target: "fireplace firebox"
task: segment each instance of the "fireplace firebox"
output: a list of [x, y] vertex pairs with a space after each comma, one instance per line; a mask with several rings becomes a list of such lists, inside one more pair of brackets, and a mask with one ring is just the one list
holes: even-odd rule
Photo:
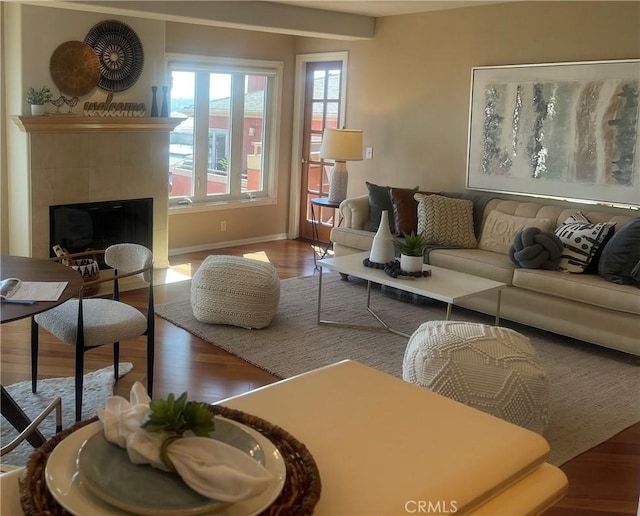
[[148, 198], [134, 199], [49, 206], [50, 236], [49, 247], [51, 256], [55, 255], [52, 249], [53, 245], [59, 245], [70, 253], [81, 252], [92, 249], [106, 249], [109, 245], [127, 242], [141, 244], [152, 250], [153, 220], [153, 198]]

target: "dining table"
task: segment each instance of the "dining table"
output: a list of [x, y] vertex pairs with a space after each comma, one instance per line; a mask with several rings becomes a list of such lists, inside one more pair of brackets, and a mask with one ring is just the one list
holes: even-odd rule
[[[38, 301], [31, 304], [26, 304], [2, 302], [0, 309], [0, 325], [32, 316], [50, 309], [64, 302], [78, 294], [83, 284], [83, 279], [80, 273], [72, 268], [53, 260], [7, 255], [1, 255], [0, 260], [0, 279], [17, 278], [22, 281], [43, 282], [66, 282], [67, 284], [56, 301]], [[20, 433], [32, 422], [4, 387], [0, 385], [0, 412]], [[40, 447], [45, 441], [44, 436], [36, 428], [27, 439], [33, 447]]]
[[[540, 435], [355, 361], [344, 360], [215, 403], [223, 408], [266, 421], [273, 427], [283, 429], [304, 445], [317, 466], [321, 488], [313, 509], [314, 515], [389, 515], [421, 513], [495, 515], [540, 515], [563, 496], [567, 488], [567, 478], [559, 468], [548, 463], [549, 443]], [[74, 514], [122, 514], [114, 508], [109, 510], [75, 483], [76, 454], [82, 448], [82, 439], [74, 439], [64, 454], [69, 470], [59, 474], [65, 476], [63, 494], [68, 504], [82, 504], [83, 510], [70, 510]], [[0, 476], [0, 513], [22, 515], [19, 480], [26, 471], [22, 468]], [[65, 445], [79, 430], [74, 431], [55, 446]], [[296, 481], [300, 486], [304, 472], [296, 470]], [[231, 505], [223, 514], [237, 514]]]
[[224, 406], [263, 418], [285, 429], [304, 443], [317, 463], [322, 483], [322, 493], [314, 511], [314, 515], [383, 515], [439, 513], [498, 515], [541, 514], [563, 497], [568, 485], [567, 477], [559, 468], [546, 462], [550, 451], [549, 443], [541, 435], [353, 360], [345, 360], [218, 402]]

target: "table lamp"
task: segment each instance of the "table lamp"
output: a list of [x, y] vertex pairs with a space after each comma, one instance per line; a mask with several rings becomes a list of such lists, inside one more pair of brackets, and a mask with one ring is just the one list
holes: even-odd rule
[[357, 160], [363, 160], [362, 145], [362, 131], [350, 129], [324, 129], [322, 144], [320, 150], [320, 157], [324, 159], [331, 159], [335, 162], [330, 177], [328, 198], [330, 202], [338, 203], [346, 199], [347, 192], [348, 176], [346, 161]]

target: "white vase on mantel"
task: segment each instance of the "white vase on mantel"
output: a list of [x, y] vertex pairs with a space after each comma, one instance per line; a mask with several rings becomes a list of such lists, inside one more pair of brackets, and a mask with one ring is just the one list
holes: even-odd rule
[[400, 261], [400, 267], [402, 271], [409, 272], [417, 272], [422, 271], [423, 260], [423, 256], [413, 256], [401, 254]]
[[34, 116], [43, 116], [45, 113], [45, 105], [43, 105], [31, 104], [31, 115]]
[[379, 227], [374, 237], [370, 254], [369, 260], [374, 263], [387, 263], [395, 260], [395, 250], [393, 236], [389, 227], [388, 210], [382, 211]]

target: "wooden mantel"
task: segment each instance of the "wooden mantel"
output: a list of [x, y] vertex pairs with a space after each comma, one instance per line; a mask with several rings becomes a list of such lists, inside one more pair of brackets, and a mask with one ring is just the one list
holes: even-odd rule
[[92, 131], [122, 131], [137, 132], [141, 131], [162, 132], [169, 132], [186, 119], [182, 118], [174, 118], [124, 117], [86, 117], [79, 115], [52, 115], [50, 116], [16, 116], [12, 117], [16, 124], [22, 131], [30, 133], [64, 133]]

